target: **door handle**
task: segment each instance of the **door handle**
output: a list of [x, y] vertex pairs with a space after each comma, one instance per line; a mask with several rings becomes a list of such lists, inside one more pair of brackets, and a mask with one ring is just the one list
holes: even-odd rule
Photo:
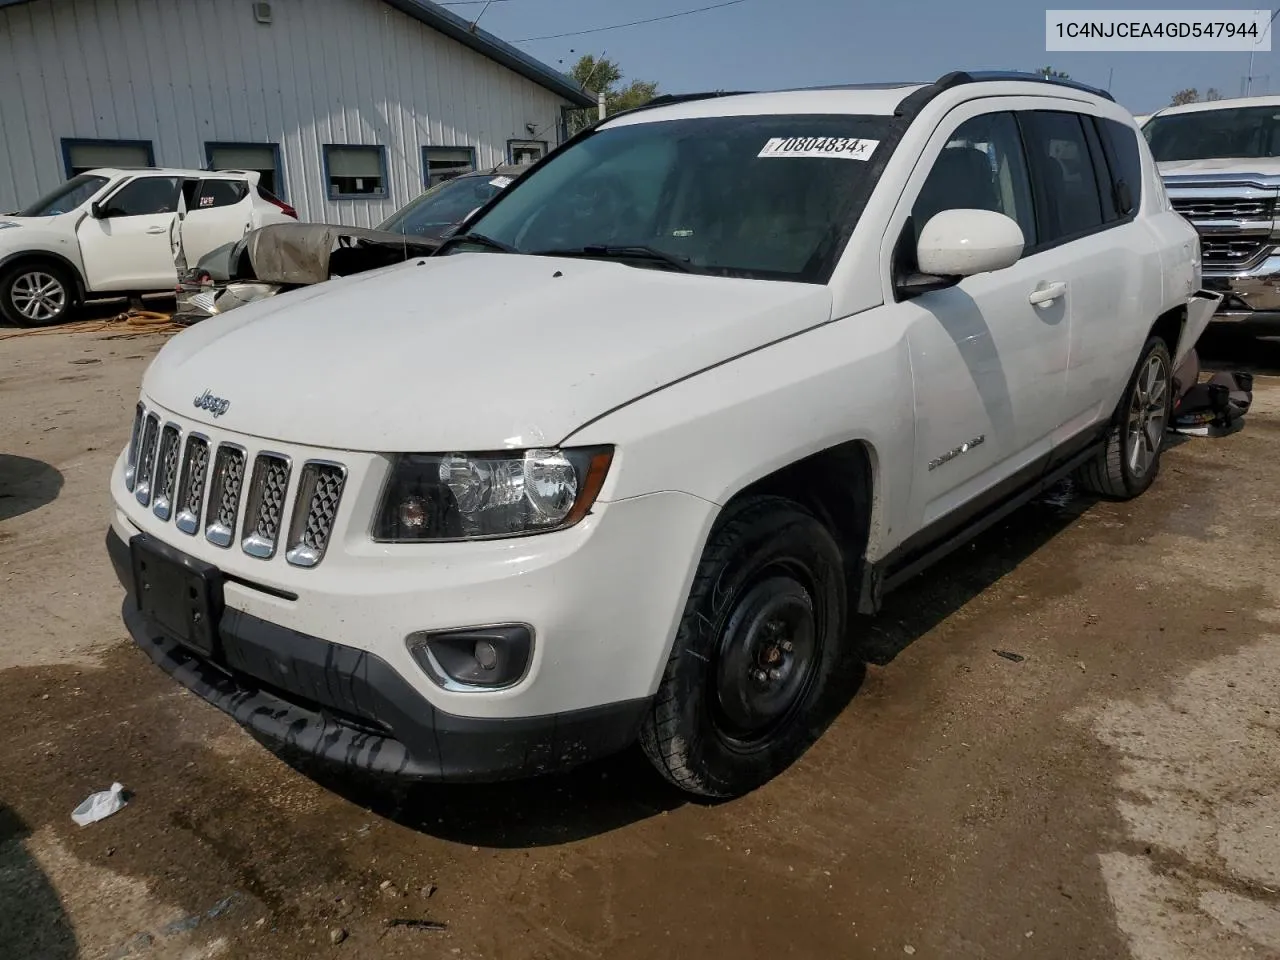
[[162, 234], [167, 232], [167, 228], [158, 226], [153, 226], [155, 227], [148, 228], [146, 232], [147, 234], [154, 235]]
[[1036, 306], [1045, 305], [1065, 296], [1067, 289], [1067, 283], [1060, 281], [1040, 283], [1028, 298], [1029, 303]]

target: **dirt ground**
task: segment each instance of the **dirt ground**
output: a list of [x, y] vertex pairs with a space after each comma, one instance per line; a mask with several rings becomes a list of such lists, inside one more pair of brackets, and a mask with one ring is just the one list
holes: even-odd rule
[[[12, 960], [364, 957], [567, 958], [1069, 958], [1188, 960], [1280, 956], [1280, 379], [1262, 376], [1245, 430], [1222, 440], [1188, 440], [1169, 452], [1156, 487], [1134, 504], [1091, 503], [1062, 488], [891, 598], [885, 614], [863, 627], [869, 667], [850, 682], [848, 707], [796, 768], [747, 798], [717, 805], [692, 804], [664, 787], [632, 753], [563, 777], [499, 787], [395, 789], [289, 765], [160, 672], [124, 639], [118, 589], [104, 552], [108, 469], [126, 438], [139, 377], [160, 341], [75, 333], [0, 341], [0, 890], [0, 956]], [[70, 821], [73, 806], [115, 780], [134, 795], [120, 815], [83, 829]], [[1233, 341], [1227, 361], [1280, 369], [1278, 345]]]

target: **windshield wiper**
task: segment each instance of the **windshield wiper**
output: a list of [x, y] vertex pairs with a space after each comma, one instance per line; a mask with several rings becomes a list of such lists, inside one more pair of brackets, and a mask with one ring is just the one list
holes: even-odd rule
[[444, 240], [436, 250], [435, 255], [439, 255], [448, 247], [456, 243], [470, 242], [483, 247], [505, 253], [518, 253], [515, 247], [479, 233], [470, 232], [463, 234], [455, 234]]
[[566, 257], [638, 259], [665, 264], [679, 271], [690, 273], [705, 273], [706, 271], [691, 262], [689, 258], [669, 253], [653, 247], [642, 245], [587, 245], [579, 248], [536, 251], [532, 255]]

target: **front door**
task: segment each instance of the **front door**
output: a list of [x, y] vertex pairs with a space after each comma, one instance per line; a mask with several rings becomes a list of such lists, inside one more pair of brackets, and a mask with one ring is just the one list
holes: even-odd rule
[[86, 216], [77, 229], [88, 289], [95, 292], [171, 290], [177, 282], [170, 233], [178, 207], [180, 177], [141, 176], [127, 182], [99, 205], [97, 215]]
[[[905, 330], [912, 363], [917, 425], [911, 513], [917, 530], [968, 505], [981, 505], [1042, 465], [1062, 416], [1069, 345], [1069, 298], [1053, 264], [1030, 256], [1003, 270], [969, 277], [952, 286], [904, 299], [888, 308], [895, 324]], [[1013, 112], [990, 112], [986, 104], [966, 104], [949, 115], [927, 147], [891, 224], [899, 224], [894, 270], [900, 276], [915, 270], [915, 245], [921, 229], [933, 215], [947, 209], [983, 209], [1006, 214], [1021, 226], [1028, 249], [1036, 243], [1036, 225], [1030, 180]]]

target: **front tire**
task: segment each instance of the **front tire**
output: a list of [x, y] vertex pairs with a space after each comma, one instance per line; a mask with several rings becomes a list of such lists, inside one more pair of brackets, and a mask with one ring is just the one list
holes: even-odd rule
[[1172, 363], [1168, 346], [1162, 338], [1153, 336], [1147, 341], [1099, 455], [1080, 470], [1080, 481], [1091, 492], [1111, 499], [1125, 500], [1137, 497], [1151, 485], [1159, 471], [1160, 458], [1169, 424], [1172, 398]]
[[49, 263], [31, 262], [14, 267], [0, 276], [0, 313], [9, 321], [21, 327], [44, 327], [62, 322], [75, 304], [75, 287], [65, 268]]
[[840, 549], [825, 526], [797, 503], [778, 497], [752, 497], [728, 508], [714, 528], [702, 556], [655, 702], [640, 732], [641, 748], [662, 775], [686, 792], [713, 797], [736, 797], [766, 782], [797, 760], [820, 733], [819, 714], [839, 659], [846, 619], [846, 587]]

